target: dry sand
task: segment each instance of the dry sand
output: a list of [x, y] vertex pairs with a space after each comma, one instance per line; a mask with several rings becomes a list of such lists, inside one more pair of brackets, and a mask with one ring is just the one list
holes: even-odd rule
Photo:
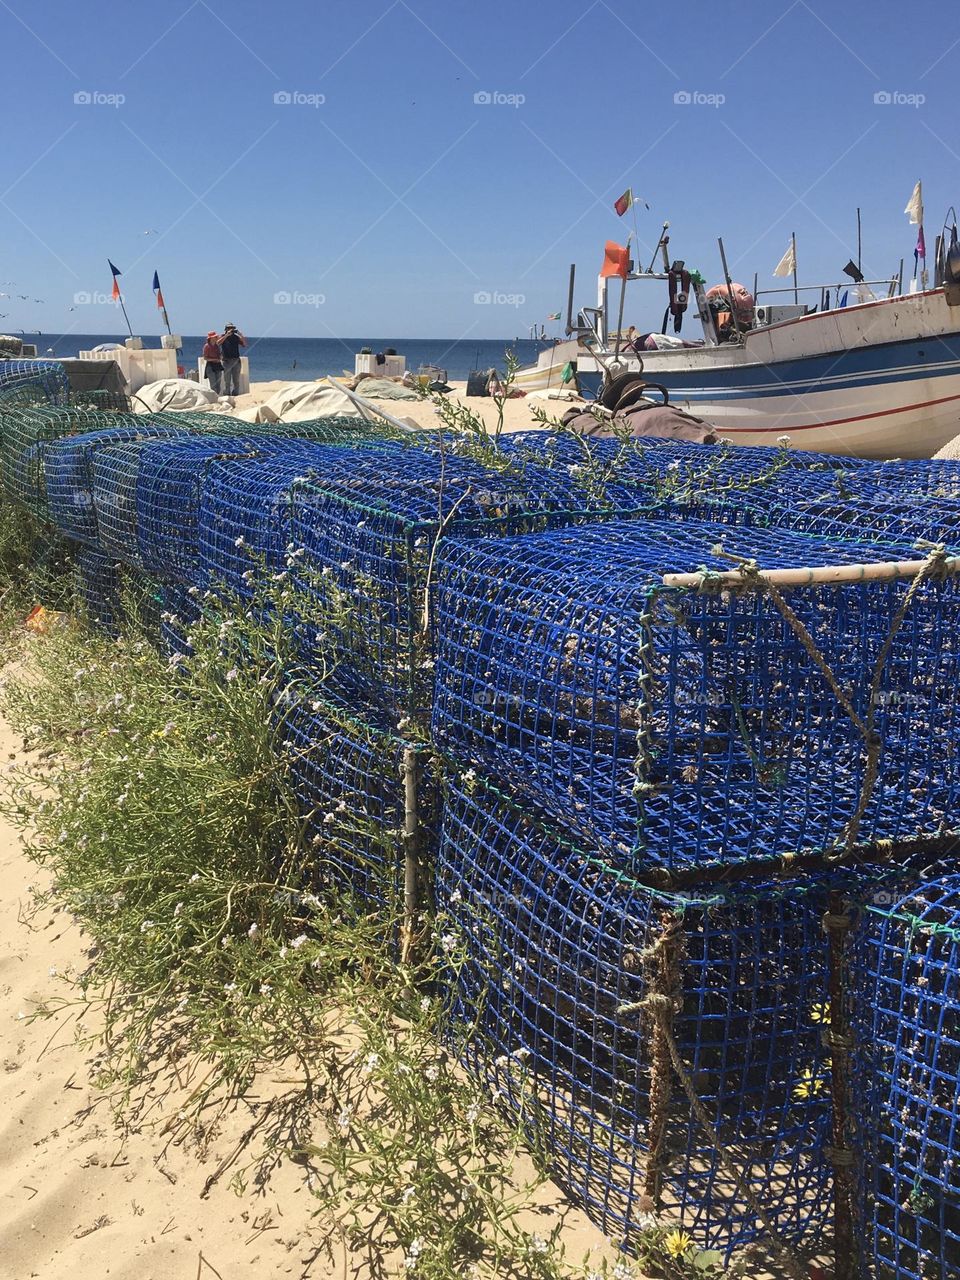
[[[93, 1051], [77, 1045], [74, 1022], [62, 1018], [29, 1022], [24, 1016], [46, 1001], [68, 993], [59, 975], [81, 972], [87, 961], [83, 934], [67, 915], [48, 908], [31, 920], [31, 883], [42, 884], [49, 878], [26, 859], [17, 832], [0, 817], [0, 1024], [3, 1028], [0, 1083], [0, 1280], [215, 1280], [363, 1277], [367, 1270], [337, 1242], [331, 1258], [322, 1251], [323, 1232], [302, 1166], [283, 1160], [262, 1190], [236, 1194], [229, 1182], [256, 1149], [256, 1142], [237, 1152], [253, 1122], [264, 1119], [267, 1103], [290, 1091], [281, 1078], [258, 1080], [249, 1096], [219, 1119], [203, 1145], [161, 1131], [165, 1120], [176, 1119], [178, 1096], [146, 1096], [147, 1114], [132, 1131], [115, 1122], [107, 1096], [92, 1083]], [[560, 1212], [570, 1259], [612, 1252], [584, 1215], [566, 1206], [556, 1187], [543, 1190], [529, 1229], [549, 1228]], [[21, 746], [6, 724], [0, 721], [0, 761]], [[224, 1165], [222, 1174], [204, 1197], [206, 1183]], [[524, 1179], [532, 1170], [517, 1168]]]
[[[504, 431], [535, 429], [540, 425], [532, 415], [532, 408], [537, 405], [546, 410], [550, 417], [559, 419], [569, 409], [571, 402], [562, 400], [547, 400], [533, 395], [507, 401], [504, 407]], [[372, 402], [394, 416], [423, 427], [438, 427], [440, 423], [432, 403], [427, 400], [406, 401], [378, 400], [371, 397]], [[489, 429], [495, 429], [498, 418], [498, 411], [492, 397], [465, 397], [466, 382], [451, 382], [453, 390], [448, 398], [462, 404], [481, 417]], [[236, 398], [234, 406], [236, 410], [251, 408], [263, 403], [282, 388], [291, 384], [281, 381], [252, 383], [250, 393]], [[363, 395], [363, 385], [358, 386], [358, 394]]]

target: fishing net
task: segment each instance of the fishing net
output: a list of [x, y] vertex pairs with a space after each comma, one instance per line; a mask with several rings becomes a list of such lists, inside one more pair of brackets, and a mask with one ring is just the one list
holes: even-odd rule
[[54, 404], [66, 405], [69, 397], [69, 380], [62, 364], [55, 360], [0, 360], [0, 401], [10, 391], [23, 390], [29, 396]]
[[[677, 872], [835, 849], [851, 836], [848, 825], [861, 808], [853, 843], [932, 837], [952, 827], [960, 784], [957, 705], [952, 693], [960, 679], [960, 586], [954, 578], [924, 581], [906, 606], [910, 582], [881, 580], [786, 590], [785, 599], [808, 634], [800, 635], [766, 590], [711, 590], [709, 572], [731, 569], [733, 552], [768, 568], [856, 563], [865, 557], [862, 545], [822, 542], [778, 530], [723, 529], [702, 524], [616, 522], [503, 540], [449, 539], [441, 545], [435, 565], [436, 695], [433, 732], [440, 745], [510, 783], [624, 864]], [[663, 573], [703, 568], [702, 589], [664, 588]], [[875, 668], [902, 606], [907, 610], [872, 690]], [[856, 722], [824, 674], [820, 659], [850, 702]], [[866, 737], [880, 747], [873, 777]]]
[[45, 471], [46, 456], [51, 443], [66, 437], [92, 431], [100, 431], [127, 426], [131, 420], [119, 414], [51, 405], [43, 407], [5, 407], [0, 415], [0, 475], [5, 493], [10, 500], [44, 518], [48, 517]]
[[100, 546], [98, 511], [94, 501], [95, 479], [95, 461], [99, 453], [111, 447], [141, 440], [169, 438], [177, 433], [171, 429], [140, 423], [132, 416], [126, 420], [115, 414], [116, 426], [86, 432], [50, 442], [45, 451], [44, 463], [45, 487], [48, 517], [66, 537]]
[[960, 1272], [960, 1019], [960, 876], [955, 872], [929, 880], [903, 898], [884, 892], [875, 895], [864, 912], [856, 937], [854, 976], [857, 1044], [861, 1058], [859, 1134], [862, 1160], [861, 1228], [866, 1265], [877, 1280], [953, 1280]]
[[[821, 1233], [829, 1206], [824, 1145], [829, 1139], [829, 1086], [820, 1034], [826, 985], [823, 934], [824, 886], [814, 879], [785, 886], [769, 883], [702, 896], [663, 895], [638, 885], [560, 839], [528, 803], [509, 802], [468, 771], [447, 788], [435, 891], [442, 948], [452, 957], [450, 1015], [455, 1036], [466, 1041], [465, 1059], [505, 1104], [516, 1110], [548, 1155], [553, 1174], [609, 1236], [636, 1246], [654, 1209], [682, 1223], [700, 1245], [729, 1252], [761, 1234], [742, 1182], [760, 1199], [783, 1236], [812, 1244]], [[671, 1063], [668, 1036], [674, 1040], [693, 1094], [700, 1100], [731, 1164], [725, 1166]]]
[[416, 802], [420, 833], [420, 857], [426, 862], [436, 846], [438, 791], [423, 747], [414, 747], [383, 728], [365, 722], [321, 690], [291, 684], [283, 700], [282, 745], [301, 810], [303, 843], [309, 857], [313, 890], [351, 899], [362, 912], [376, 912], [395, 938], [403, 907], [405, 855], [405, 801], [404, 752], [418, 752]]
[[186, 437], [149, 446], [140, 453], [136, 490], [138, 547], [141, 561], [146, 569], [194, 583], [200, 571], [198, 511], [208, 469], [213, 463], [225, 458], [253, 458], [257, 443], [249, 438], [209, 437]]

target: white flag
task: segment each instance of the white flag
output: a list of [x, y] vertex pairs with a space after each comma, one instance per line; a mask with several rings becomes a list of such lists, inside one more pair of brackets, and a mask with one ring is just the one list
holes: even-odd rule
[[792, 239], [787, 250], [773, 272], [773, 276], [784, 277], [794, 274], [796, 270], [796, 258], [794, 244]]
[[922, 224], [924, 214], [922, 196], [922, 190], [921, 181], [918, 180], [916, 184], [908, 204], [903, 212], [908, 215], [911, 224]]

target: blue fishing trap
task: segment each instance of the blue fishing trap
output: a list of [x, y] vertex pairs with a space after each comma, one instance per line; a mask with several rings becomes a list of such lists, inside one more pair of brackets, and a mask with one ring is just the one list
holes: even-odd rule
[[140, 453], [136, 489], [138, 551], [141, 562], [149, 570], [193, 584], [200, 573], [198, 514], [209, 468], [218, 461], [228, 458], [255, 458], [259, 442], [248, 437], [185, 437], [149, 446]]
[[0, 403], [6, 399], [8, 393], [23, 393], [39, 402], [66, 405], [70, 394], [69, 380], [61, 362], [51, 360], [12, 359], [0, 361]]
[[95, 629], [103, 631], [114, 638], [118, 635], [123, 621], [123, 586], [122, 569], [115, 559], [92, 547], [82, 546], [76, 548], [77, 587], [88, 621]]
[[353, 901], [362, 912], [380, 912], [386, 927], [395, 935], [403, 908], [405, 853], [404, 827], [405, 805], [404, 752], [416, 754], [416, 802], [421, 856], [426, 862], [436, 849], [438, 789], [425, 746], [408, 743], [386, 729], [361, 720], [350, 708], [331, 700], [326, 690], [292, 682], [285, 690], [277, 711], [282, 715], [281, 739], [284, 756], [299, 801], [310, 880], [314, 891]]
[[132, 415], [125, 418], [115, 413], [116, 425], [51, 441], [47, 447], [45, 457], [45, 485], [48, 517], [66, 537], [102, 547], [99, 534], [98, 511], [94, 500], [95, 480], [95, 459], [100, 452], [112, 446], [143, 440], [171, 438], [177, 434], [174, 430], [153, 425]]
[[[565, 841], [527, 800], [508, 799], [467, 770], [447, 786], [435, 891], [440, 946], [450, 957], [449, 1030], [467, 1063], [525, 1123], [535, 1144], [543, 1144], [553, 1175], [610, 1237], [636, 1247], [653, 1211], [683, 1225], [700, 1245], [730, 1253], [762, 1235], [743, 1186], [760, 1198], [785, 1239], [816, 1244], [829, 1214], [829, 1079], [821, 1036], [826, 986], [826, 952], [821, 926], [826, 887], [814, 877], [790, 885], [762, 883], [685, 896], [651, 891]], [[687, 1087], [702, 1104], [719, 1139], [719, 1149], [694, 1113]], [[671, 1038], [687, 1078], [685, 1086], [672, 1062]]]
[[271, 452], [252, 460], [213, 462], [207, 470], [198, 515], [201, 565], [205, 578], [237, 594], [251, 595], [253, 580], [262, 573], [282, 571], [295, 549], [291, 542], [291, 488], [295, 480], [307, 478], [314, 469], [324, 474], [326, 453], [307, 442], [292, 439], [278, 441]]
[[44, 519], [48, 518], [46, 483], [46, 455], [53, 442], [85, 432], [107, 430], [127, 424], [131, 419], [115, 413], [52, 405], [41, 406], [0, 406], [0, 478], [5, 495], [13, 502]]
[[[839, 850], [867, 789], [853, 844], [934, 836], [953, 828], [960, 784], [956, 690], [960, 681], [960, 587], [955, 578], [925, 581], [907, 602], [911, 582], [884, 580], [786, 589], [789, 618], [768, 591], [737, 578], [731, 589], [711, 589], [711, 574], [735, 569], [738, 556], [767, 568], [853, 564], [866, 558], [862, 544], [829, 543], [782, 531], [636, 521], [557, 530], [497, 541], [451, 538], [442, 543], [435, 562], [436, 697], [432, 734], [441, 747], [516, 788], [624, 865], [680, 872]], [[664, 586], [664, 573], [694, 570], [693, 586]], [[878, 742], [875, 776], [867, 766]]]
[[859, 1058], [857, 1127], [861, 1160], [860, 1231], [866, 1272], [878, 1280], [953, 1280], [960, 1272], [960, 935], [960, 875], [955, 871], [926, 881], [903, 897], [883, 889], [867, 902], [855, 939], [853, 970], [856, 1051]]
[[338, 674], [362, 692], [368, 704], [382, 707], [400, 723], [406, 716], [427, 720], [433, 690], [430, 603], [436, 544], [454, 532], [481, 539], [582, 521], [610, 519], [616, 511], [635, 513], [638, 509], [636, 491], [610, 487], [600, 496], [565, 474], [523, 463], [493, 468], [469, 456], [386, 445], [379, 449], [336, 455], [304, 483], [293, 485], [290, 542], [315, 574], [313, 587], [330, 615], [325, 638]]

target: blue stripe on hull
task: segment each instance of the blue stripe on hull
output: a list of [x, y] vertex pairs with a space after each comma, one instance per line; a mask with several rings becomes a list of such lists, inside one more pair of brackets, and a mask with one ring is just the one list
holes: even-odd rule
[[[726, 366], [697, 370], [648, 370], [649, 377], [689, 400], [715, 401], [729, 398], [746, 399], [840, 391], [887, 382], [903, 382], [960, 374], [960, 334], [956, 334], [855, 348], [844, 351], [754, 365]], [[588, 394], [596, 395], [602, 380], [602, 373], [578, 371], [581, 387]]]

